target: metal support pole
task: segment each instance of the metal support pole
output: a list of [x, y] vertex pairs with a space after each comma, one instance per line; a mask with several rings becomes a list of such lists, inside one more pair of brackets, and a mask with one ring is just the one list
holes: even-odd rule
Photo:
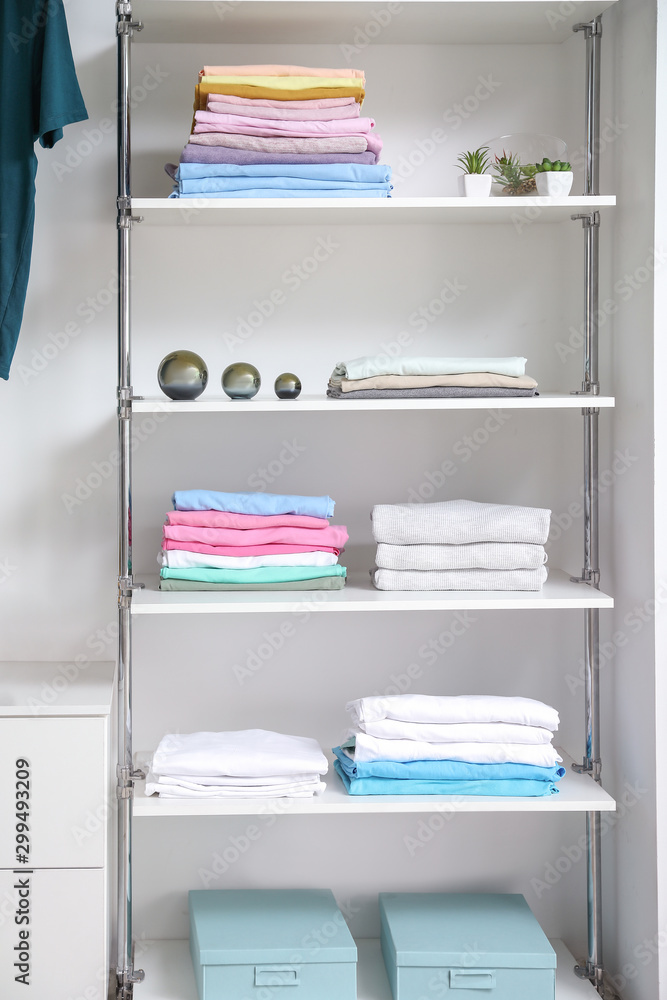
[[130, 51], [132, 31], [141, 27], [132, 21], [131, 2], [117, 2], [118, 74], [118, 266], [119, 282], [118, 305], [118, 439], [119, 461], [118, 494], [118, 550], [119, 558], [118, 591], [119, 639], [118, 699], [118, 845], [116, 996], [120, 1000], [131, 1000], [134, 983], [143, 980], [143, 972], [134, 970], [132, 950], [132, 799], [135, 778], [141, 775], [133, 770], [132, 747], [132, 665], [130, 604], [133, 591], [131, 529], [131, 459], [132, 391], [130, 372], [130, 230], [134, 220], [131, 215], [130, 156]]
[[[584, 351], [581, 395], [596, 396], [600, 391], [598, 364], [599, 252], [600, 215], [597, 211], [571, 216], [582, 221], [585, 234], [584, 259]], [[577, 580], [599, 589], [598, 417], [600, 408], [593, 406], [582, 409], [584, 424], [584, 563], [581, 576]], [[590, 980], [603, 997], [601, 866], [601, 831], [599, 813], [589, 812], [586, 817], [588, 928], [588, 948], [586, 966], [576, 966], [575, 972], [581, 978]], [[585, 687], [585, 756], [582, 765], [575, 765], [576, 771], [588, 773], [598, 783], [601, 778], [599, 672], [599, 610], [587, 608], [585, 616], [584, 655]], [[574, 25], [574, 32], [583, 31], [586, 38], [586, 145], [584, 195], [593, 196], [599, 194], [600, 62], [601, 19], [599, 17], [588, 23]]]

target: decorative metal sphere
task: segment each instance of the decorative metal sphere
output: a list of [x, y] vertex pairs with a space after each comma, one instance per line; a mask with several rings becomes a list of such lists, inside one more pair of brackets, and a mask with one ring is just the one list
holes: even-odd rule
[[279, 399], [296, 399], [302, 391], [302, 385], [300, 380], [294, 373], [285, 372], [277, 377], [274, 384], [274, 391]]
[[258, 369], [250, 363], [237, 362], [228, 366], [223, 372], [221, 381], [223, 390], [232, 400], [249, 400], [257, 394], [261, 385], [261, 378]]
[[205, 390], [208, 380], [208, 371], [204, 360], [194, 352], [187, 350], [180, 350], [169, 353], [161, 362], [158, 369], [158, 380], [160, 388], [168, 397], [174, 400], [194, 400]]

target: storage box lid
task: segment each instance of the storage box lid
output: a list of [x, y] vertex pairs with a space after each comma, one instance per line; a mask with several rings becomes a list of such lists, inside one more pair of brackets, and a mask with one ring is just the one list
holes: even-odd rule
[[357, 951], [353, 938], [330, 890], [194, 890], [189, 892], [191, 931], [195, 939], [195, 950], [202, 965], [278, 964], [291, 965], [318, 963], [357, 962]]
[[383, 937], [396, 966], [432, 966], [510, 968], [556, 968], [556, 955], [523, 896], [519, 894], [489, 894], [381, 893], [380, 898]]

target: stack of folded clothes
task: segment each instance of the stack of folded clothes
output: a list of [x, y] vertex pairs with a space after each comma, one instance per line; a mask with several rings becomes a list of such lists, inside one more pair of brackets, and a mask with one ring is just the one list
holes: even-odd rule
[[172, 591], [339, 590], [345, 586], [346, 568], [338, 564], [338, 557], [348, 539], [345, 526], [329, 525], [335, 502], [328, 497], [287, 496], [265, 493], [224, 493], [202, 490], [176, 491], [172, 499], [174, 510], [167, 513], [163, 531], [163, 543], [158, 558], [160, 565], [160, 589]]
[[171, 734], [163, 737], [152, 759], [146, 781], [146, 795], [158, 793], [163, 798], [284, 797], [310, 797], [325, 790], [321, 776], [327, 773], [328, 763], [319, 745], [314, 739], [256, 729], [233, 732], [203, 732], [181, 735]]
[[376, 568], [372, 573], [373, 582], [379, 590], [420, 591], [446, 590], [477, 591], [539, 591], [547, 577], [545, 544], [549, 533], [551, 511], [547, 509], [474, 502], [468, 499], [433, 503], [413, 503], [375, 506], [372, 511], [372, 531], [377, 544]]
[[327, 69], [274, 65], [246, 66], [205, 66], [195, 93], [195, 111], [192, 133], [178, 165], [168, 164], [165, 168], [176, 183], [172, 197], [221, 198], [331, 197], [390, 197], [391, 168], [378, 163], [383, 141], [374, 133], [375, 120], [359, 116], [366, 86], [363, 71], [348, 69]]
[[373, 696], [350, 702], [347, 706], [353, 717], [354, 725], [344, 743], [334, 749], [334, 766], [349, 794], [441, 794], [545, 797], [558, 792], [556, 784], [565, 774], [561, 758], [550, 742], [560, 722], [556, 710], [536, 700], [518, 697], [482, 696], [437, 696], [409, 695]]
[[380, 399], [405, 398], [535, 396], [538, 382], [525, 374], [526, 357], [439, 358], [433, 357], [391, 358], [386, 355], [366, 356], [337, 364], [329, 380], [327, 396], [336, 399]]

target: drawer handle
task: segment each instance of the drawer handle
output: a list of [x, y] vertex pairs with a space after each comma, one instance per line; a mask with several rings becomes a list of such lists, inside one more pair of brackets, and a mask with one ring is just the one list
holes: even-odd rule
[[255, 967], [255, 986], [275, 987], [288, 986], [300, 986], [299, 971], [298, 967], [282, 966], [273, 966], [271, 967]]
[[450, 969], [450, 989], [487, 990], [491, 990], [496, 988], [496, 975], [495, 970], [465, 969]]

